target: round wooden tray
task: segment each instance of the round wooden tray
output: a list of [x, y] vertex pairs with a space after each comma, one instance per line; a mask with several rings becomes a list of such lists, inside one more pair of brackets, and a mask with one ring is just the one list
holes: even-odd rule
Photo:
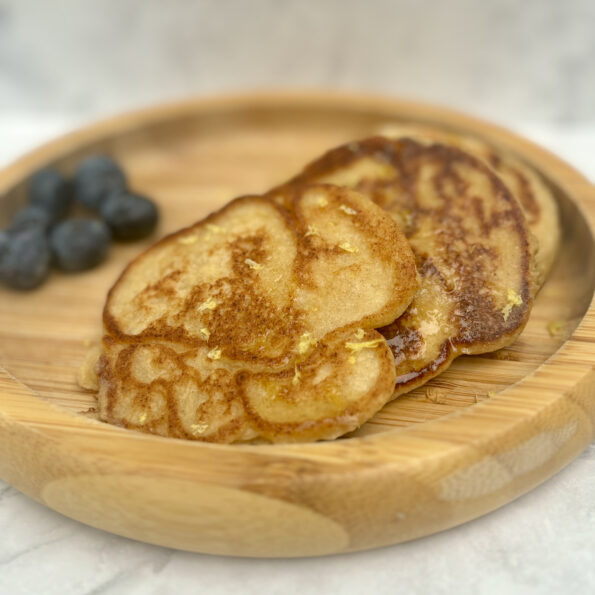
[[75, 377], [90, 342], [100, 336], [100, 315], [106, 292], [125, 263], [149, 243], [114, 247], [109, 261], [95, 271], [71, 276], [55, 273], [41, 290], [26, 294], [0, 290], [0, 477], [47, 506], [84, 523], [139, 540], [192, 551], [247, 556], [309, 556], [366, 549], [428, 535], [485, 514], [533, 488], [576, 457], [593, 439], [595, 419], [595, 309], [592, 302], [595, 279], [595, 189], [585, 178], [551, 154], [500, 128], [442, 109], [385, 99], [327, 94], [268, 94], [193, 101], [129, 114], [79, 131], [30, 153], [0, 173], [2, 224], [25, 199], [26, 179], [36, 169], [50, 163], [69, 173], [86, 153], [107, 152], [122, 162], [135, 190], [155, 197], [163, 211], [160, 235], [198, 219], [236, 195], [263, 191], [291, 176], [308, 161], [334, 145], [372, 134], [387, 122], [410, 121], [436, 124], [482, 136], [536, 166], [557, 194], [563, 223], [563, 244], [555, 269], [538, 297], [528, 326], [515, 345], [490, 355], [459, 358], [449, 370], [429, 384], [391, 403], [352, 436], [331, 442], [300, 445], [224, 446], [160, 438], [112, 427], [79, 414], [93, 405], [93, 397], [77, 388]]

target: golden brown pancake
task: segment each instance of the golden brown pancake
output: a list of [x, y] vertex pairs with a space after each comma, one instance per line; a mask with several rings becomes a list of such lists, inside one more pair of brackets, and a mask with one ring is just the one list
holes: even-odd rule
[[164, 436], [221, 442], [249, 441], [258, 438], [273, 442], [329, 439], [355, 429], [381, 408], [391, 397], [395, 376], [392, 354], [383, 336], [373, 329], [391, 322], [406, 309], [419, 285], [412, 251], [397, 225], [385, 212], [356, 191], [318, 184], [296, 190], [290, 187], [279, 200], [283, 206], [263, 197], [240, 197], [210, 217], [157, 243], [128, 266], [109, 293], [104, 312], [103, 350], [98, 366], [99, 386], [98, 403], [100, 420]]
[[403, 316], [381, 330], [393, 350], [397, 373], [395, 396], [422, 384], [442, 371], [460, 354], [482, 353], [498, 349], [513, 342], [526, 323], [532, 302], [533, 286], [529, 232], [525, 218], [516, 200], [498, 176], [478, 159], [456, 148], [436, 144], [430, 146], [410, 140], [393, 140], [377, 137], [337, 147], [310, 164], [296, 177], [276, 191], [283, 195], [287, 186], [297, 188], [304, 184], [325, 182], [356, 189], [390, 213], [402, 227], [412, 247], [421, 277], [421, 288]]
[[438, 143], [456, 147], [480, 159], [495, 171], [519, 202], [527, 220], [529, 228], [536, 240], [536, 250], [534, 255], [536, 272], [536, 290], [543, 284], [553, 264], [560, 241], [560, 228], [558, 210], [554, 196], [536, 171], [506, 152], [495, 148], [484, 141], [474, 137], [439, 128], [418, 124], [389, 124], [382, 127], [381, 134], [390, 138], [409, 138], [425, 144]]

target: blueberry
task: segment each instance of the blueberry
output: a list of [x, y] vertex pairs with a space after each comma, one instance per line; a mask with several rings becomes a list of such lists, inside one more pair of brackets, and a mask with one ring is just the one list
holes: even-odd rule
[[152, 201], [144, 197], [126, 192], [112, 193], [101, 205], [100, 213], [103, 219], [109, 226], [115, 239], [125, 241], [141, 239], [154, 231], [158, 218], [158, 209]]
[[74, 182], [74, 192], [78, 201], [88, 208], [94, 210], [99, 210], [102, 202], [107, 196], [114, 192], [120, 191], [126, 189], [126, 180], [125, 175], [121, 169], [115, 161], [107, 156], [98, 155], [89, 157], [81, 163], [76, 172]]
[[49, 272], [50, 264], [50, 250], [46, 234], [40, 228], [33, 227], [22, 230], [4, 234], [9, 240], [3, 251], [3, 255], [0, 259], [0, 280], [8, 286], [16, 289], [29, 290], [38, 287], [46, 278]]
[[31, 205], [39, 207], [45, 210], [49, 214], [52, 224], [66, 217], [70, 209], [72, 201], [72, 196], [69, 184], [58, 171], [50, 168], [46, 168], [35, 173], [31, 179], [29, 189], [29, 198]]
[[0, 255], [3, 253], [9, 243], [10, 233], [8, 229], [3, 229], [1, 230], [0, 231]]
[[4, 254], [9, 250], [10, 237], [8, 231], [4, 230], [0, 230], [0, 267]]
[[50, 244], [55, 263], [60, 268], [67, 271], [79, 271], [91, 268], [103, 261], [107, 254], [110, 242], [110, 233], [108, 227], [102, 222], [98, 220], [78, 218], [73, 218], [58, 224], [52, 231], [50, 237]]
[[9, 231], [10, 232], [16, 232], [35, 227], [46, 233], [48, 232], [52, 222], [51, 217], [45, 209], [41, 207], [32, 205], [18, 211], [13, 218]]

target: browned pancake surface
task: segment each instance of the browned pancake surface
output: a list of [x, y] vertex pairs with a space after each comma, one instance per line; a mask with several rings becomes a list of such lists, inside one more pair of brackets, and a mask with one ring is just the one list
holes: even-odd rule
[[333, 438], [360, 426], [390, 398], [395, 377], [391, 351], [381, 334], [372, 329], [392, 321], [406, 309], [419, 285], [413, 254], [398, 226], [382, 210], [356, 191], [320, 185], [288, 191], [275, 202], [263, 197], [241, 197], [198, 224], [165, 238], [129, 265], [110, 292], [105, 306], [103, 350], [99, 366], [99, 415], [105, 421], [159, 435], [222, 442], [246, 441], [259, 438], [275, 442]]
[[552, 192], [534, 169], [503, 150], [499, 150], [481, 139], [452, 131], [420, 124], [390, 124], [382, 127], [382, 134], [391, 138], [410, 138], [425, 144], [439, 143], [459, 148], [477, 157], [496, 172], [519, 202], [527, 220], [529, 228], [536, 240], [535, 265], [537, 274], [536, 281], [536, 290], [543, 284], [553, 264], [560, 242], [560, 225], [557, 205]]
[[497, 176], [479, 160], [458, 149], [441, 145], [426, 145], [410, 140], [394, 140], [378, 137], [348, 144], [332, 150], [307, 167], [287, 185], [295, 187], [314, 182], [327, 182], [357, 189], [390, 213], [403, 229], [413, 250], [421, 277], [421, 287], [405, 314], [381, 330], [392, 348], [397, 369], [396, 396], [422, 384], [447, 367], [454, 357], [463, 353], [481, 353], [497, 349], [512, 342], [527, 321], [533, 293], [529, 234], [525, 218], [516, 200]]

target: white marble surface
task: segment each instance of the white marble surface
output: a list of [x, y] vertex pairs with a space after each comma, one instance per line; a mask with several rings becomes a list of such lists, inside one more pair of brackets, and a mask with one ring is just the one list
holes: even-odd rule
[[327, 87], [384, 92], [451, 105], [493, 119], [519, 119], [569, 123], [595, 120], [595, 2], [591, 0], [365, 0], [167, 0], [0, 0], [0, 110], [18, 108], [38, 112], [100, 113], [191, 94], [268, 86]]
[[[433, 595], [457, 593], [492, 594], [589, 594], [595, 592], [595, 444], [564, 470], [532, 492], [496, 512], [452, 530], [409, 543], [363, 553], [315, 559], [291, 560], [254, 560], [191, 554], [136, 542], [84, 526], [47, 509], [0, 481], [0, 594], [90, 595], [192, 593], [233, 594], [352, 593], [410, 593]], [[0, 165], [42, 141], [80, 123], [80, 118], [14, 114], [0, 117]], [[564, 156], [595, 181], [595, 128], [582, 127], [524, 126], [512, 126]]]
[[1, 594], [91, 595], [188, 593], [278, 595], [323, 593], [327, 594], [387, 594], [450, 595], [458, 593], [489, 594], [555, 594], [589, 595], [595, 584], [595, 447], [591, 447], [571, 465], [545, 484], [511, 504], [485, 517], [446, 532], [408, 543], [368, 552], [316, 559], [270, 560], [228, 558], [185, 553], [135, 542], [86, 527], [48, 510], [8, 487], [0, 489], [0, 590]]

